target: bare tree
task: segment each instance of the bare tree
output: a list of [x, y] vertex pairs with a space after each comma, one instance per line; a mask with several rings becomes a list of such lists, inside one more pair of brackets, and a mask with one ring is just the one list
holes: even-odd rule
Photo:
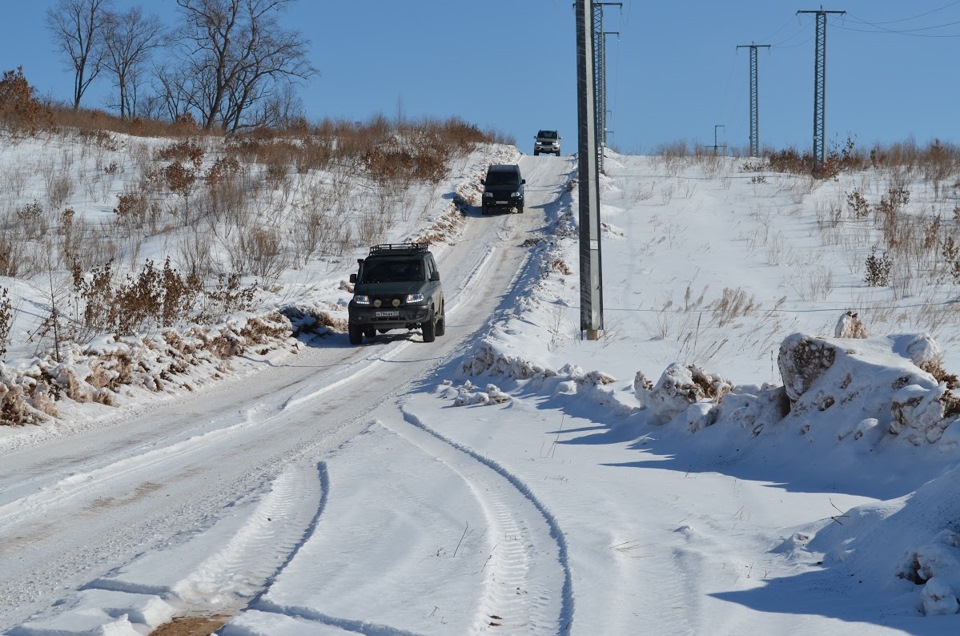
[[186, 69], [181, 67], [173, 67], [165, 65], [155, 65], [153, 73], [155, 96], [147, 99], [146, 108], [153, 118], [161, 118], [165, 116], [172, 121], [179, 121], [189, 113], [190, 103], [194, 100], [190, 94], [194, 84], [186, 80]]
[[108, 12], [111, 0], [58, 0], [57, 4], [49, 9], [46, 15], [47, 27], [54, 37], [57, 47], [68, 59], [74, 71], [74, 109], [78, 109], [83, 95], [89, 85], [100, 72], [103, 55], [102, 41], [104, 21]]
[[162, 46], [164, 27], [157, 16], [144, 17], [139, 7], [134, 7], [123, 13], [108, 12], [104, 24], [104, 54], [103, 65], [113, 76], [118, 92], [118, 106], [121, 120], [137, 114], [137, 99], [138, 89], [144, 76], [144, 69], [153, 49]]
[[265, 126], [279, 128], [287, 128], [298, 125], [305, 125], [306, 119], [302, 100], [296, 93], [294, 86], [289, 83], [285, 83], [269, 97], [265, 99], [260, 109]]
[[259, 106], [282, 84], [312, 76], [317, 72], [307, 61], [307, 43], [298, 32], [286, 30], [277, 23], [277, 15], [295, 0], [177, 0], [185, 20], [179, 32], [186, 72], [180, 75], [191, 84], [185, 88], [186, 97], [204, 129], [210, 130], [218, 126], [228, 132], [244, 127], [263, 125], [262, 117], [266, 109]]

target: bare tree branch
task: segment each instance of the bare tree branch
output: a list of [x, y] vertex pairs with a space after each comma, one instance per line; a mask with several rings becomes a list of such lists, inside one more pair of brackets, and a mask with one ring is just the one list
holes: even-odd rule
[[157, 16], [143, 17], [140, 7], [134, 7], [123, 13], [108, 13], [105, 21], [104, 36], [104, 46], [105, 52], [103, 65], [113, 76], [115, 85], [118, 90], [118, 106], [121, 119], [136, 115], [138, 89], [144, 75], [144, 69], [154, 48], [162, 47], [164, 27]]
[[58, 48], [67, 58], [74, 72], [74, 109], [78, 109], [83, 95], [87, 88], [100, 72], [104, 53], [102, 35], [102, 31], [111, 0], [58, 0], [57, 4], [48, 10], [46, 16], [47, 27], [53, 36]]
[[235, 131], [243, 127], [263, 125], [261, 102], [270, 97], [278, 86], [296, 79], [306, 79], [317, 73], [307, 60], [308, 44], [298, 32], [285, 30], [278, 24], [277, 15], [294, 0], [176, 0], [185, 19], [179, 33], [185, 76], [192, 85], [185, 93], [191, 107], [198, 113], [201, 126], [208, 130], [219, 127], [226, 131]]

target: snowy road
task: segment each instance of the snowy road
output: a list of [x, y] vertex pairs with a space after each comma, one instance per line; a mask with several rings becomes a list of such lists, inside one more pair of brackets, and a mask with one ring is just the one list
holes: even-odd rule
[[[402, 580], [415, 575], [421, 544], [431, 546], [437, 526], [415, 498], [395, 496], [424, 476], [415, 469], [397, 477], [394, 468], [428, 466], [432, 485], [456, 492], [457, 504], [447, 511], [432, 511], [463, 530], [459, 546], [447, 535], [444, 546], [427, 550], [473, 556], [457, 565], [485, 573], [464, 624], [471, 629], [499, 622], [508, 589], [538, 596], [536, 603], [523, 603], [522, 630], [553, 633], [572, 612], [563, 545], [550, 519], [509, 475], [430, 433], [401, 412], [396, 399], [460, 348], [494, 312], [511, 308], [505, 297], [529, 253], [522, 241], [544, 230], [544, 207], [555, 206], [573, 164], [568, 158], [520, 159], [528, 182], [526, 214], [483, 217], [473, 209], [458, 243], [437, 249], [448, 302], [446, 335], [428, 346], [417, 335], [389, 337], [361, 347], [348, 347], [345, 336], [270, 361], [271, 368], [226, 380], [192, 394], [127, 410], [69, 436], [49, 439], [5, 453], [0, 478], [0, 630], [32, 634], [30, 624], [77, 621], [69, 615], [71, 590], [85, 589], [87, 594], [139, 590], [145, 593], [179, 597], [184, 611], [233, 614], [258, 597], [257, 614], [283, 602], [281, 570], [300, 566], [295, 556], [309, 550], [313, 560], [334, 561], [348, 553], [353, 568], [373, 570], [392, 563], [383, 580]], [[244, 530], [207, 548], [218, 555], [197, 568], [195, 537], [219, 536], [205, 531], [252, 506], [283, 522], [259, 527], [241, 518]], [[351, 617], [352, 609], [384, 591], [372, 583], [371, 588], [340, 595], [346, 605], [330, 607], [330, 615], [295, 618], [348, 628], [351, 620], [377, 620], [377, 610]], [[417, 557], [386, 559], [376, 546], [398, 553], [387, 532], [395, 522], [404, 524], [403, 537], [412, 536], [407, 528], [425, 524], [415, 545], [398, 551]], [[378, 509], [384, 517], [383, 533], [351, 526], [351, 508], [360, 505]], [[382, 460], [389, 485], [370, 485], [370, 464]], [[158, 554], [168, 554], [164, 571], [148, 562]], [[171, 566], [179, 549], [192, 556]], [[307, 541], [322, 527], [323, 542]], [[380, 623], [402, 632], [409, 627]], [[377, 565], [357, 564], [367, 557]]]

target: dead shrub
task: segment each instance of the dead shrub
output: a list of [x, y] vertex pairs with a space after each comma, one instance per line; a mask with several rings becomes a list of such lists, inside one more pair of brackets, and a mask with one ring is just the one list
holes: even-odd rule
[[38, 240], [44, 236], [48, 229], [42, 205], [36, 201], [17, 208], [16, 213], [17, 218], [20, 229], [25, 238], [34, 240]]
[[33, 408], [21, 391], [4, 385], [0, 383], [0, 424], [10, 426], [22, 426], [41, 423], [44, 419], [39, 411]]
[[192, 165], [194, 169], [198, 169], [202, 165], [205, 153], [203, 148], [192, 139], [186, 139], [179, 142], [176, 142], [161, 149], [157, 153], [157, 158], [162, 161], [181, 162], [186, 162]]
[[856, 189], [847, 196], [847, 203], [853, 211], [856, 218], [864, 218], [870, 215], [870, 206], [858, 188]]
[[14, 133], [22, 132], [30, 135], [34, 135], [41, 131], [53, 128], [53, 118], [50, 108], [40, 103], [34, 96], [34, 88], [27, 82], [21, 66], [15, 70], [5, 71], [0, 82], [0, 119]]
[[229, 178], [237, 174], [240, 170], [240, 163], [234, 156], [225, 156], [217, 159], [210, 167], [204, 177], [204, 182], [211, 190], [223, 183]]
[[113, 211], [116, 216], [116, 221], [120, 225], [139, 228], [143, 227], [148, 212], [149, 206], [146, 196], [141, 192], [122, 194], [118, 194], [118, 205]]
[[[82, 129], [76, 131], [77, 136], [87, 145], [109, 151], [115, 152], [120, 149], [119, 145], [116, 140], [110, 133], [105, 130], [99, 128], [94, 130]], [[114, 162], [114, 167], [113, 172], [107, 171], [109, 175], [114, 173], [117, 168]]]
[[288, 171], [288, 166], [284, 163], [269, 163], [266, 169], [265, 180], [268, 185], [275, 189], [279, 188], [287, 181]]
[[123, 281], [115, 281], [112, 261], [101, 267], [95, 267], [88, 275], [82, 272], [79, 265], [75, 263], [72, 269], [74, 291], [82, 307], [82, 326], [95, 333], [116, 332], [125, 336], [155, 326], [168, 327], [189, 318], [202, 288], [200, 279], [192, 275], [182, 276], [172, 268], [168, 257], [160, 271], [149, 258], [137, 275], [127, 275]]
[[250, 273], [262, 279], [272, 280], [279, 275], [286, 265], [281, 258], [283, 253], [281, 238], [279, 232], [272, 228], [256, 228], [250, 231], [239, 233], [230, 254], [233, 269], [238, 272]]
[[256, 282], [246, 287], [242, 286], [240, 274], [235, 273], [227, 275], [219, 275], [217, 284], [215, 288], [206, 292], [205, 297], [208, 303], [205, 315], [207, 319], [211, 319], [236, 312], [249, 311], [253, 304], [257, 288]]
[[865, 282], [872, 287], [884, 287], [889, 284], [892, 265], [892, 261], [886, 251], [877, 257], [877, 247], [875, 245], [866, 260], [866, 267]]
[[0, 359], [6, 356], [10, 339], [10, 334], [13, 324], [14, 312], [7, 287], [0, 288]]
[[766, 159], [770, 170], [780, 173], [801, 174], [809, 174], [812, 170], [812, 155], [806, 154], [801, 154], [794, 148], [787, 148], [787, 149], [776, 151], [771, 151], [767, 154]]
[[4, 276], [14, 278], [18, 277], [23, 271], [23, 264], [27, 262], [25, 255], [25, 243], [3, 231], [0, 235], [0, 276]]
[[185, 167], [181, 162], [173, 162], [163, 169], [163, 175], [166, 185], [170, 191], [179, 194], [185, 198], [188, 197], [191, 190], [197, 179], [197, 175], [195, 171]]
[[46, 189], [46, 196], [47, 202], [50, 208], [55, 209], [61, 207], [71, 195], [74, 189], [74, 182], [72, 176], [66, 171], [50, 171], [44, 174]]

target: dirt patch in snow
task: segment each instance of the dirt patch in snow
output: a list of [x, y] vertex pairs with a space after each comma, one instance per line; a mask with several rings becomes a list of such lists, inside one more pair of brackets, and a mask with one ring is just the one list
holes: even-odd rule
[[229, 617], [217, 616], [213, 617], [184, 617], [176, 618], [171, 621], [160, 626], [155, 630], [150, 633], [150, 636], [209, 636], [228, 622]]

